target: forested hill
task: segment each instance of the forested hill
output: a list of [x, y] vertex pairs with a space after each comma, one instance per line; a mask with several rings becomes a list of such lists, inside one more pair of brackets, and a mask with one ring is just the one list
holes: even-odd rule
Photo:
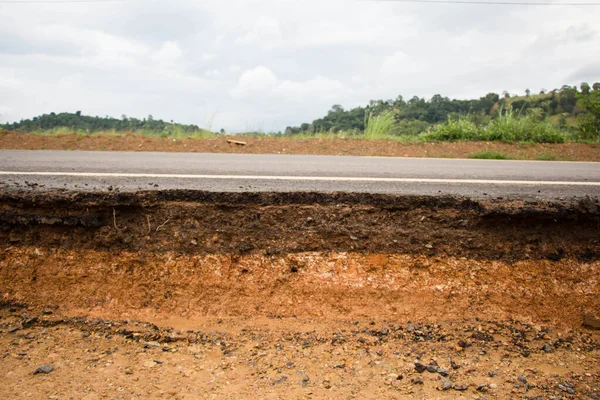
[[[510, 112], [549, 124], [562, 131], [572, 131], [574, 127], [594, 138], [600, 134], [600, 83], [595, 83], [591, 86], [584, 82], [579, 87], [566, 85], [558, 89], [533, 94], [527, 89], [524, 96], [516, 96], [505, 93], [489, 93], [478, 99], [467, 100], [451, 99], [438, 94], [429, 99], [415, 96], [406, 101], [401, 95], [393, 100], [372, 100], [366, 106], [345, 110], [341, 105], [334, 105], [326, 116], [296, 127], [288, 127], [285, 131], [286, 135], [345, 132], [350, 135], [365, 134], [367, 121], [371, 121], [371, 129], [378, 122], [386, 121], [388, 125], [378, 130], [389, 136], [416, 135], [429, 131], [432, 127], [460, 117], [466, 118], [477, 127], [484, 127], [500, 115]], [[141, 120], [123, 115], [120, 119], [109, 117], [97, 117], [82, 115], [81, 110], [74, 113], [51, 113], [12, 123], [0, 124], [0, 129], [19, 132], [54, 131], [62, 129], [83, 133], [114, 131], [121, 132], [141, 132], [166, 136], [206, 134], [206, 131], [195, 125], [188, 125], [154, 119], [151, 115]]]
[[97, 117], [82, 115], [80, 110], [74, 113], [51, 113], [9, 124], [0, 125], [3, 129], [22, 132], [45, 131], [60, 128], [66, 128], [76, 131], [91, 133], [95, 132], [111, 130], [126, 132], [127, 131], [150, 131], [155, 132], [182, 131], [186, 133], [193, 133], [202, 131], [197, 125], [187, 125], [155, 119], [150, 115], [142, 120], [125, 116], [120, 119], [109, 117]]
[[[579, 96], [593, 89], [587, 83], [583, 83], [580, 88], [565, 85], [559, 89], [533, 94], [527, 89], [524, 96], [512, 96], [506, 92], [501, 94], [490, 93], [478, 99], [468, 100], [449, 99], [438, 94], [428, 99], [415, 96], [406, 101], [401, 95], [394, 100], [371, 100], [368, 105], [348, 110], [339, 105], [334, 105], [326, 116], [315, 120], [311, 123], [305, 123], [298, 127], [287, 127], [286, 134], [326, 132], [364, 132], [366, 117], [370, 115], [377, 115], [387, 112], [394, 112], [398, 135], [417, 135], [432, 125], [447, 121], [449, 117], [457, 115], [468, 115], [475, 123], [484, 124], [495, 118], [501, 110], [511, 109], [523, 113], [534, 112], [542, 119], [557, 125], [568, 125], [583, 109], [578, 106]], [[594, 90], [600, 89], [600, 82], [593, 85]]]

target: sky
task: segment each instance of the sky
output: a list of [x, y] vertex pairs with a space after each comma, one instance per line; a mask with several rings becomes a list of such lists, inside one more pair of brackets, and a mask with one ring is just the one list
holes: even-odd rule
[[0, 3], [0, 122], [12, 122], [44, 113], [81, 111], [85, 115], [148, 117], [193, 124], [212, 130], [273, 132], [308, 122], [325, 115], [334, 103], [347, 109], [366, 104], [372, 99], [441, 95], [453, 98], [478, 98], [489, 92], [523, 94], [528, 87], [533, 92], [600, 80], [600, 7], [422, 4], [382, 1], [336, 0], [132, 0], [119, 2], [77, 3]]

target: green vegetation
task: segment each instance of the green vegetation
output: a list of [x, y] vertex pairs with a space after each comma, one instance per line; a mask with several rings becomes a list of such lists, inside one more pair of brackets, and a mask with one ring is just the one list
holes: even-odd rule
[[509, 160], [512, 158], [501, 152], [489, 151], [481, 151], [483, 152], [478, 152], [473, 154], [469, 156], [469, 158], [476, 159], [484, 159], [505, 160]]
[[128, 133], [133, 133], [148, 136], [173, 137], [202, 137], [215, 135], [211, 132], [201, 129], [195, 125], [187, 125], [153, 119], [152, 114], [141, 120], [123, 115], [121, 119], [117, 119], [109, 117], [94, 117], [82, 115], [81, 110], [74, 113], [52, 113], [13, 123], [0, 125], [3, 129], [20, 132], [37, 133], [48, 135], [57, 135], [71, 133], [91, 134], [98, 133], [113, 135]]
[[366, 118], [365, 126], [365, 130], [364, 137], [371, 139], [383, 138], [392, 135], [395, 130], [396, 126], [395, 118], [393, 112], [389, 111], [385, 111], [378, 115], [369, 114]]
[[559, 129], [548, 122], [542, 121], [533, 112], [526, 115], [521, 115], [517, 112], [512, 110], [505, 111], [501, 109], [498, 116], [483, 126], [478, 126], [466, 116], [461, 116], [451, 119], [447, 122], [434, 127], [429, 131], [421, 135], [424, 140], [429, 141], [491, 141], [545, 143], [561, 143], [565, 142], [565, 136]]
[[481, 129], [467, 117], [463, 116], [458, 116], [460, 117], [450, 119], [445, 123], [435, 126], [429, 131], [421, 135], [422, 138], [427, 141], [458, 141], [481, 140]]
[[535, 160], [542, 161], [556, 161], [557, 159], [557, 157], [555, 155], [547, 153], [543, 153], [538, 155], [535, 157]]
[[348, 137], [379, 138], [416, 141], [459, 141], [463, 140], [543, 143], [561, 143], [567, 141], [580, 141], [595, 142], [600, 141], [600, 83], [596, 83], [591, 87], [586, 83], [582, 83], [581, 88], [566, 86], [549, 92], [543, 91], [534, 95], [528, 90], [526, 96], [510, 96], [507, 92], [501, 96], [492, 92], [476, 100], [459, 100], [435, 95], [429, 100], [415, 96], [406, 102], [401, 95], [394, 100], [383, 100], [371, 101], [367, 106], [346, 110], [341, 105], [334, 105], [327, 115], [310, 123], [305, 123], [298, 127], [288, 127], [284, 134], [290, 136], [308, 136], [326, 133]]
[[[312, 138], [350, 138], [383, 139], [405, 142], [442, 141], [499, 141], [513, 143], [562, 143], [566, 141], [600, 142], [600, 83], [589, 84], [581, 83], [580, 88], [567, 86], [549, 92], [543, 91], [534, 95], [528, 89], [525, 96], [490, 93], [478, 99], [461, 100], [435, 95], [429, 100], [415, 96], [406, 102], [401, 95], [394, 100], [371, 100], [368, 105], [347, 110], [339, 105], [334, 105], [326, 116], [296, 127], [289, 127], [283, 132], [268, 134], [275, 137]], [[68, 133], [77, 133], [83, 135], [103, 134], [120, 135], [127, 133], [147, 136], [179, 138], [190, 137], [217, 137], [216, 133], [204, 130], [195, 125], [186, 125], [154, 119], [151, 115], [141, 120], [123, 115], [121, 119], [85, 116], [79, 111], [73, 113], [52, 113], [17, 122], [0, 125], [0, 129], [49, 135]], [[245, 135], [265, 135], [253, 132]]]

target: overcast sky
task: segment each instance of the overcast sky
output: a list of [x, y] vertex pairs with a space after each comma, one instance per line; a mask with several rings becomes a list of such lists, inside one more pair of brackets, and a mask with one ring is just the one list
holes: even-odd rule
[[366, 104], [370, 99], [441, 95], [459, 98], [479, 97], [489, 92], [523, 93], [527, 87], [533, 91], [600, 80], [600, 7], [551, 7], [393, 3], [350, 0], [135, 0], [121, 3], [53, 4], [0, 4], [0, 112], [3, 123], [44, 113], [81, 110], [84, 114], [119, 117], [124, 114], [141, 118], [151, 114], [156, 118], [200, 125], [209, 129], [277, 131], [323, 116], [335, 103], [348, 108]]

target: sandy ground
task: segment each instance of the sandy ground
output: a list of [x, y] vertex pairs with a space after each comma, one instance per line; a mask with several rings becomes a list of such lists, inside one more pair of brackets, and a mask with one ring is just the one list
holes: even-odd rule
[[[421, 399], [454, 398], [499, 399], [600, 398], [600, 335], [586, 332], [557, 330], [544, 326], [524, 324], [510, 320], [495, 322], [475, 320], [429, 324], [363, 319], [321, 319], [273, 318], [184, 320], [178, 328], [165, 330], [155, 325], [90, 318], [67, 318], [6, 306], [0, 310], [0, 351], [2, 384], [0, 394], [3, 398], [62, 399], [127, 399], [150, 398], [195, 399], [388, 399], [406, 398]], [[41, 365], [51, 365], [53, 369], [50, 373], [34, 373]], [[8, 327], [14, 329], [33, 319], [27, 326], [7, 334]], [[177, 321], [170, 320], [168, 324], [177, 326]]]
[[[4, 131], [0, 133], [0, 149], [90, 150], [101, 151], [153, 151], [227, 153], [344, 155], [367, 156], [469, 158], [472, 154], [484, 151], [500, 152], [514, 159], [531, 159], [577, 161], [600, 161], [600, 144], [580, 144], [576, 143], [556, 144], [515, 144], [476, 142], [407, 144], [384, 140], [344, 139], [307, 139], [248, 137], [221, 137], [214, 139], [187, 139], [153, 138], [132, 135], [116, 136], [90, 136], [76, 135], [45, 136], [17, 133]], [[247, 142], [246, 146], [227, 144], [227, 138]]]

